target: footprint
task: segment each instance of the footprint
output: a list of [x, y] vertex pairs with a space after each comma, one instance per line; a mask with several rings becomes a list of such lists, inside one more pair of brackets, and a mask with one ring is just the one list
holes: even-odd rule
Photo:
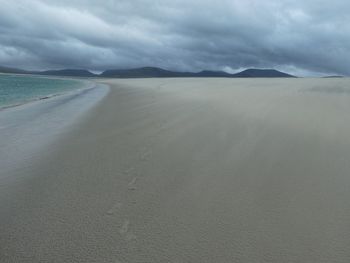
[[128, 189], [131, 190], [136, 190], [137, 189], [135, 185], [137, 180], [137, 177], [135, 177], [129, 182], [128, 187]]
[[118, 202], [116, 202], [106, 213], [109, 215], [113, 215], [115, 213], [122, 207], [122, 203]]
[[136, 235], [132, 233], [129, 231], [129, 227], [130, 223], [129, 220], [125, 220], [122, 226], [119, 231], [120, 234], [124, 236], [125, 240], [128, 241], [136, 240]]
[[125, 220], [122, 226], [119, 231], [120, 233], [120, 234], [124, 235], [127, 234], [127, 233], [129, 229], [129, 222], [130, 224], [129, 220]]
[[150, 160], [149, 159], [152, 154], [152, 150], [147, 150], [149, 151], [145, 151], [141, 156], [141, 160], [144, 161]]

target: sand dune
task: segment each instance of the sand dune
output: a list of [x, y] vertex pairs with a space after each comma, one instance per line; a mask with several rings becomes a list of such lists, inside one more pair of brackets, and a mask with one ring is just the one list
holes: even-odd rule
[[[139, 79], [135, 80], [102, 80], [112, 88], [108, 95], [77, 124], [47, 149], [37, 161], [14, 171], [9, 175], [22, 179], [2, 185], [0, 193], [0, 262], [231, 262], [350, 262], [350, 226], [350, 96], [347, 91], [350, 81], [346, 79]], [[332, 87], [343, 92], [328, 92]]]

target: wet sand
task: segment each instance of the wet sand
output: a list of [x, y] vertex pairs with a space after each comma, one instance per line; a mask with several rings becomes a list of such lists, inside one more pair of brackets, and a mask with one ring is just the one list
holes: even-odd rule
[[111, 87], [108, 95], [71, 129], [41, 152], [40, 157], [18, 169], [14, 169], [6, 175], [20, 179], [0, 183], [0, 262], [250, 262], [350, 262], [350, 90], [350, 79], [137, 79], [133, 80], [102, 80]]

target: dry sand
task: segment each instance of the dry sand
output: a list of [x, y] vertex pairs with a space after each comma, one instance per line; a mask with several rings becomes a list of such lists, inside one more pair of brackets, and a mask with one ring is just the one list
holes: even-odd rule
[[103, 80], [112, 87], [108, 95], [62, 138], [52, 144], [38, 160], [13, 172], [12, 176], [22, 179], [0, 185], [0, 262], [175, 262], [250, 262], [350, 262], [350, 88], [350, 81], [345, 79], [139, 79], [135, 80]]

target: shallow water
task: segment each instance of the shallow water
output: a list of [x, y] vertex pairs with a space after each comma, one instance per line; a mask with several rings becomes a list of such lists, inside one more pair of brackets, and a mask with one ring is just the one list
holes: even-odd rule
[[98, 85], [91, 83], [92, 88], [77, 89], [71, 92], [67, 92], [60, 96], [56, 96], [49, 99], [35, 101], [14, 107], [7, 108], [0, 111], [0, 187], [4, 182], [4, 178], [8, 176], [10, 170], [17, 169], [25, 164], [33, 161], [39, 154], [42, 149], [60, 135], [63, 135], [67, 128], [73, 124], [101, 99], [106, 95], [108, 88], [103, 85]]
[[26, 76], [12, 75], [0, 74], [0, 109], [6, 107], [22, 104], [35, 100], [65, 93], [65, 92], [75, 90], [83, 87], [86, 83], [85, 81], [66, 79], [52, 78], [36, 76]]

